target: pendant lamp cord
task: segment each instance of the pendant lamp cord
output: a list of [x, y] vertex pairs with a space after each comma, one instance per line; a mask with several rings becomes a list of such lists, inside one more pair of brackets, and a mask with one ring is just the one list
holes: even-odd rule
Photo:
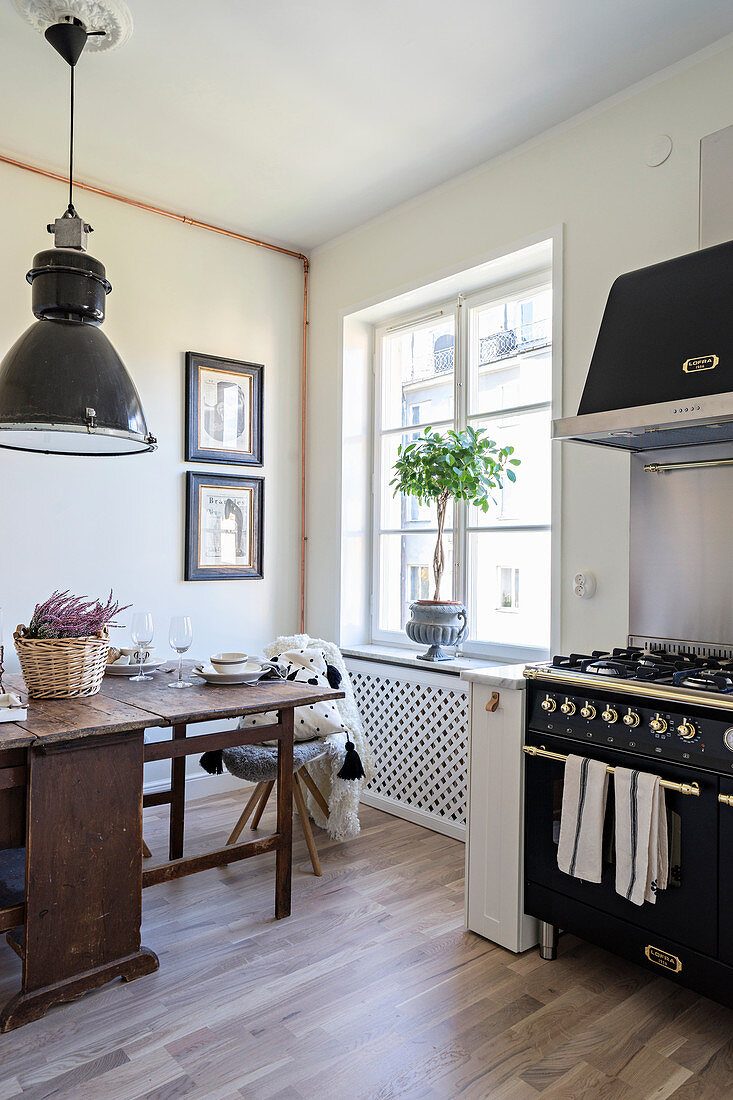
[[75, 68], [72, 64], [70, 67], [70, 120], [69, 143], [69, 199], [68, 212], [72, 217], [76, 214], [73, 203], [73, 168], [74, 146], [74, 128], [75, 106]]

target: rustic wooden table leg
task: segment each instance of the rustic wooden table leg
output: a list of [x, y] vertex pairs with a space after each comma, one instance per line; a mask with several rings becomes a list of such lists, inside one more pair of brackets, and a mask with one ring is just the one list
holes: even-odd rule
[[276, 854], [275, 917], [279, 919], [289, 916], [291, 911], [292, 832], [293, 743], [294, 711], [292, 707], [279, 712], [279, 720], [282, 727], [282, 734], [278, 741], [277, 810], [277, 831], [280, 837], [280, 841]]
[[22, 991], [5, 1005], [0, 1014], [0, 1031], [7, 1031], [42, 1016], [52, 1004], [71, 1000], [118, 977], [129, 981], [158, 969], [157, 955], [140, 946], [142, 879], [142, 792], [143, 730], [130, 733], [33, 747], [28, 752], [26, 859], [26, 894], [23, 936], [20, 948], [22, 963]]
[[[170, 821], [169, 860], [183, 858], [184, 842], [185, 808], [186, 773], [186, 756], [181, 756], [173, 759], [171, 763], [171, 790]], [[173, 740], [186, 739], [186, 724], [173, 726]]]

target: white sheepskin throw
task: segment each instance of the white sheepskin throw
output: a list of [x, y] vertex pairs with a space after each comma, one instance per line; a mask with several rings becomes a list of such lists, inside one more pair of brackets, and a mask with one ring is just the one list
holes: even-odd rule
[[341, 720], [361, 759], [365, 774], [363, 780], [344, 780], [338, 777], [345, 751], [346, 733], [339, 731], [327, 735], [322, 742], [328, 754], [308, 766], [308, 770], [328, 804], [330, 813], [327, 819], [308, 790], [304, 790], [308, 810], [315, 823], [325, 829], [332, 838], [339, 841], [350, 839], [358, 835], [360, 830], [359, 813], [360, 788], [374, 776], [374, 761], [371, 749], [365, 737], [350, 678], [340, 651], [334, 643], [319, 639], [312, 639], [306, 633], [278, 638], [264, 650], [265, 656], [272, 659], [290, 650], [318, 649], [324, 654], [325, 661], [338, 669], [342, 678], [341, 688], [346, 698], [335, 701]]

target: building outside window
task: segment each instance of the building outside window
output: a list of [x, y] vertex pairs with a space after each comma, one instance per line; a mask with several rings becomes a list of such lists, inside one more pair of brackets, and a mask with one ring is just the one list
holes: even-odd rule
[[502, 611], [519, 611], [519, 585], [520, 569], [513, 567], [497, 566], [497, 598], [496, 609]]
[[470, 628], [463, 652], [501, 655], [502, 647], [544, 651], [549, 647], [551, 495], [550, 437], [552, 365], [552, 296], [549, 270], [521, 282], [445, 302], [418, 316], [397, 318], [375, 329], [375, 503], [372, 638], [376, 641], [405, 643], [404, 628], [412, 599], [433, 597], [432, 559], [437, 534], [435, 505], [420, 505], [413, 498], [393, 497], [389, 484], [398, 446], [418, 437], [426, 425], [443, 432], [450, 428], [481, 427], [500, 445], [513, 444], [521, 461], [516, 484], [506, 483], [487, 514], [461, 503], [448, 509], [444, 539], [446, 565], [441, 596], [466, 603]]

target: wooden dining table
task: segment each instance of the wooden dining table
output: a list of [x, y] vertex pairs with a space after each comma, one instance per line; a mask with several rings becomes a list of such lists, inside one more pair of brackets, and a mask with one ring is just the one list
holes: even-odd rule
[[[6, 1031], [41, 1017], [52, 1004], [73, 999], [118, 977], [128, 982], [158, 969], [158, 956], [141, 944], [142, 888], [269, 852], [275, 851], [275, 918], [287, 917], [291, 912], [293, 708], [343, 697], [342, 691], [277, 680], [237, 686], [210, 686], [185, 662], [186, 675], [195, 686], [170, 691], [168, 675], [160, 671], [145, 683], [106, 675], [99, 694], [83, 698], [29, 701], [26, 721], [0, 724], [0, 930], [22, 961], [21, 990], [0, 1009], [0, 1031]], [[186, 756], [259, 742], [263, 728], [228, 728], [191, 734], [190, 725], [276, 711], [277, 723], [267, 726], [267, 738], [278, 742], [276, 831], [270, 835], [189, 857], [184, 856]], [[142, 810], [152, 805], [170, 807], [169, 860], [143, 868]], [[164, 791], [143, 793], [143, 764], [171, 759], [171, 785]], [[5, 676], [6, 689], [25, 692], [21, 676]], [[145, 741], [145, 730], [170, 729], [171, 737]]]

